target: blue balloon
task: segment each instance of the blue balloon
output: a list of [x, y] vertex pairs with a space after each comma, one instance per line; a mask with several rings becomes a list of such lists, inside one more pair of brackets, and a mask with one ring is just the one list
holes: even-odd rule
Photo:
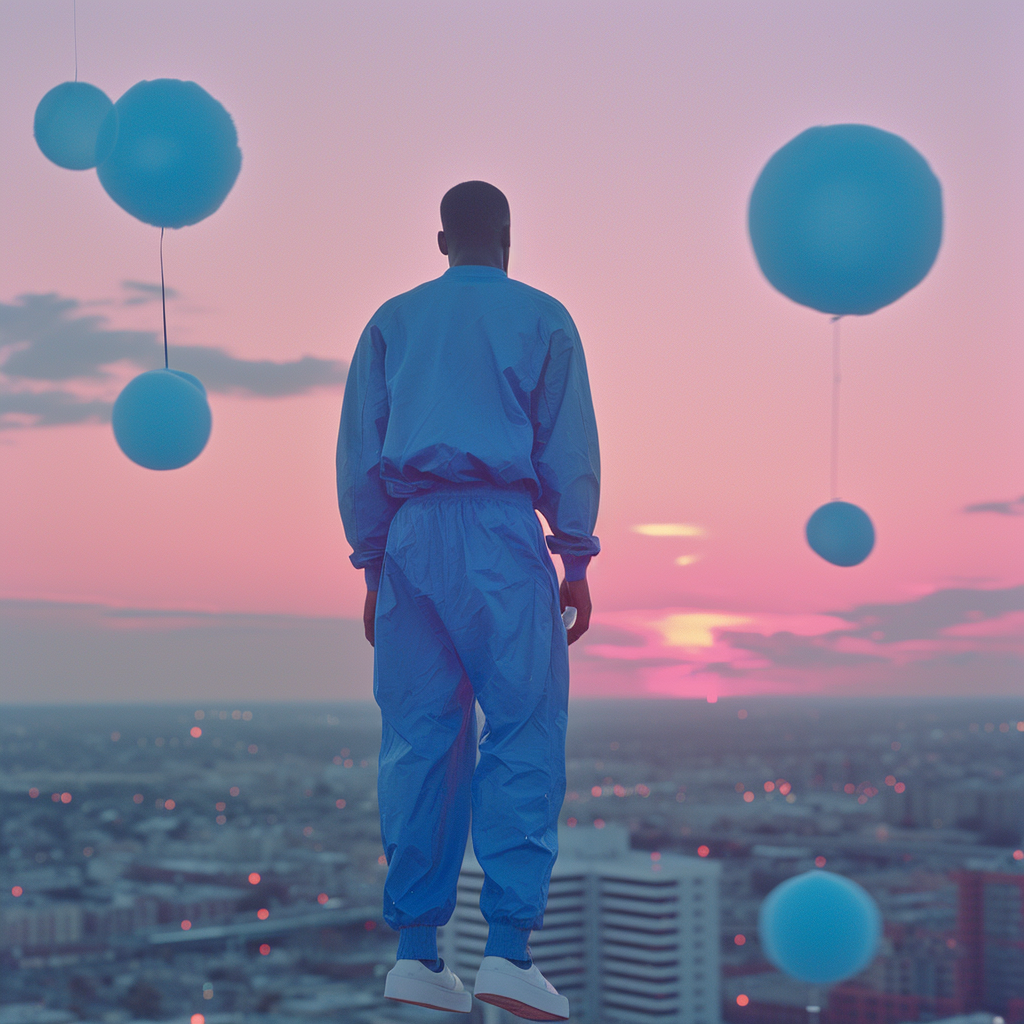
[[116, 142], [110, 155], [97, 169], [100, 182], [112, 199], [130, 214], [150, 225], [177, 228], [196, 223], [216, 211], [229, 193], [239, 173], [242, 158], [233, 121], [223, 106], [196, 83], [170, 79], [140, 82], [127, 91], [114, 106], [117, 114], [106, 119], [100, 133], [105, 143], [107, 134], [116, 132]]
[[920, 283], [935, 261], [941, 243], [943, 220], [941, 185], [920, 153], [898, 136], [867, 125], [845, 124], [807, 129], [776, 152], [763, 169], [750, 196], [748, 219], [750, 237], [761, 271], [775, 288], [798, 303], [833, 315], [868, 314], [890, 303]]
[[808, 544], [820, 557], [837, 566], [848, 567], [854, 566], [864, 561], [873, 549], [875, 538], [874, 527], [868, 515], [856, 505], [842, 501], [832, 501], [818, 508], [808, 520], [805, 529]]
[[881, 915], [873, 899], [860, 885], [842, 876], [823, 871], [811, 871], [786, 880], [770, 892], [760, 907], [758, 927], [761, 944], [768, 959], [783, 972], [802, 981], [814, 984], [828, 984], [852, 977], [866, 967], [875, 956], [882, 933]]
[[[117, 132], [117, 119], [113, 102], [98, 88], [85, 82], [65, 82], [48, 91], [36, 107], [34, 119], [34, 135], [40, 149], [49, 160], [65, 169], [83, 170], [95, 167], [108, 157], [115, 144]], [[109, 116], [110, 122], [100, 139], [101, 128]]]
[[184, 371], [174, 369], [170, 369], [169, 372], [185, 380], [200, 390], [205, 397], [207, 393], [205, 387], [197, 377]]
[[113, 406], [112, 424], [117, 443], [126, 456], [138, 465], [155, 470], [177, 469], [191, 462], [202, 452], [210, 435], [212, 420], [204, 389], [184, 379], [187, 375], [164, 368], [140, 374], [127, 384]]

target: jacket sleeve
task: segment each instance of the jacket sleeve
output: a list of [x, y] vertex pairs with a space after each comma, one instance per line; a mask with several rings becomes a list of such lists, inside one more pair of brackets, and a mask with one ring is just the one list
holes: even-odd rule
[[336, 458], [338, 501], [346, 537], [353, 550], [351, 561], [356, 568], [365, 570], [367, 589], [378, 590], [389, 526], [402, 501], [388, 495], [380, 474], [380, 463], [389, 415], [389, 405], [384, 370], [385, 342], [379, 329], [372, 321], [360, 338], [349, 369], [343, 403]]
[[599, 540], [593, 535], [598, 511], [600, 483], [600, 465], [597, 429], [582, 345], [575, 326], [569, 321], [552, 333], [547, 358], [533, 397], [534, 444], [532, 458], [541, 489], [536, 505], [551, 527], [553, 535], [547, 538], [548, 548], [563, 559], [566, 580], [578, 580], [585, 576], [590, 559], [600, 551]]

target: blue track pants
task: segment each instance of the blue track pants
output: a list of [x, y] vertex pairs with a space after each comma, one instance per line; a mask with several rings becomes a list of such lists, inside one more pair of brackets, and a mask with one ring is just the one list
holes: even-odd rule
[[[565, 739], [568, 692], [567, 637], [560, 617], [557, 577], [528, 493], [487, 487], [452, 487], [407, 499], [392, 521], [376, 607], [374, 695], [383, 715], [378, 790], [382, 837], [388, 868], [384, 892], [384, 919], [400, 933], [399, 958], [436, 958], [436, 929], [451, 917], [472, 814], [473, 847], [485, 875], [480, 904], [490, 928], [486, 954], [525, 959], [529, 930], [541, 927], [552, 867], [557, 857], [557, 823], [565, 792]], [[476, 700], [486, 716], [477, 752]]]

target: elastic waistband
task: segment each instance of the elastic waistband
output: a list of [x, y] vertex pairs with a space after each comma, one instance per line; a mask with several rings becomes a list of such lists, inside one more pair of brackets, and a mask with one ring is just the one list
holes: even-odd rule
[[421, 501], [425, 499], [455, 497], [461, 498], [470, 497], [494, 498], [519, 503], [527, 502], [532, 508], [532, 496], [525, 485], [500, 487], [488, 482], [474, 482], [461, 483], [445, 482], [432, 483], [429, 490], [418, 491], [404, 500], [408, 501]]

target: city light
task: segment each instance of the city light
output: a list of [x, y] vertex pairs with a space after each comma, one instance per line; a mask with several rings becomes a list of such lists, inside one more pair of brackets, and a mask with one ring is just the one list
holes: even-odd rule
[[601, 818], [597, 818], [593, 820], [593, 825], [595, 829], [603, 829], [605, 826], [605, 821]]
[[736, 946], [742, 946], [746, 943], [746, 939], [745, 935], [741, 934], [736, 934], [733, 941]]
[[64, 792], [60, 794], [60, 802], [64, 804], [69, 804], [72, 800], [72, 794], [69, 792]]
[[187, 931], [191, 929], [192, 925], [191, 921], [186, 919], [187, 920], [182, 920], [180, 926], [183, 931]]
[[39, 792], [38, 788], [33, 787], [29, 789], [28, 794], [31, 799], [35, 799], [39, 796]]
[[346, 801], [343, 799], [338, 799], [335, 803], [336, 809], [344, 809], [346, 806]]
[[1019, 861], [1024, 860], [1024, 850], [1018, 849], [1014, 851], [1012, 856], [1014, 860]]
[[240, 793], [240, 790], [238, 786], [232, 786], [229, 790], [229, 795], [232, 797], [238, 797]]
[[890, 774], [886, 776], [885, 780], [885, 784], [891, 787], [896, 784], [896, 780], [894, 776]]
[[602, 794], [602, 787], [596, 785], [591, 788], [591, 793], [592, 797], [600, 797]]
[[330, 897], [325, 893], [320, 893], [317, 897], [317, 901], [321, 906], [327, 903]]
[[747, 791], [743, 793], [743, 800], [748, 803], [753, 802], [755, 795], [752, 791]]
[[739, 994], [736, 998], [736, 1002], [738, 1006], [745, 1007], [748, 1005], [750, 1000], [748, 996], [744, 994]]
[[266, 956], [270, 954], [271, 948], [268, 943], [264, 943], [259, 946], [259, 951], [261, 955]]
[[566, 822], [567, 827], [571, 828], [575, 828], [578, 823], [577, 819], [574, 817], [569, 817]]
[[824, 868], [827, 862], [826, 856], [819, 855], [814, 858], [814, 863], [817, 868]]
[[269, 916], [269, 910], [265, 908], [262, 908], [257, 911], [257, 916], [259, 920], [267, 920]]
[[191, 1015], [190, 1020], [190, 1024], [205, 1024], [205, 1016], [200, 1013], [196, 1013]]
[[19, 897], [23, 895], [23, 889], [20, 885], [16, 885], [12, 887], [11, 892], [12, 896]]
[[175, 800], [168, 798], [163, 803], [163, 807], [167, 810], [171, 810], [175, 809], [176, 805]]
[[261, 875], [257, 872], [253, 871], [248, 876], [248, 880], [250, 884], [255, 885], [259, 884], [261, 880]]
[[203, 731], [200, 726], [196, 725], [196, 726], [191, 727], [190, 732], [191, 737], [197, 739], [201, 737]]
[[698, 856], [702, 858], [708, 857], [710, 853], [709, 847], [705, 845], [700, 845], [697, 850]]
[[901, 793], [905, 792], [906, 787], [904, 783], [899, 782], [894, 785], [893, 789], [897, 793]]
[[141, 804], [144, 800], [144, 796], [140, 793], [133, 794], [133, 802], [136, 804]]

